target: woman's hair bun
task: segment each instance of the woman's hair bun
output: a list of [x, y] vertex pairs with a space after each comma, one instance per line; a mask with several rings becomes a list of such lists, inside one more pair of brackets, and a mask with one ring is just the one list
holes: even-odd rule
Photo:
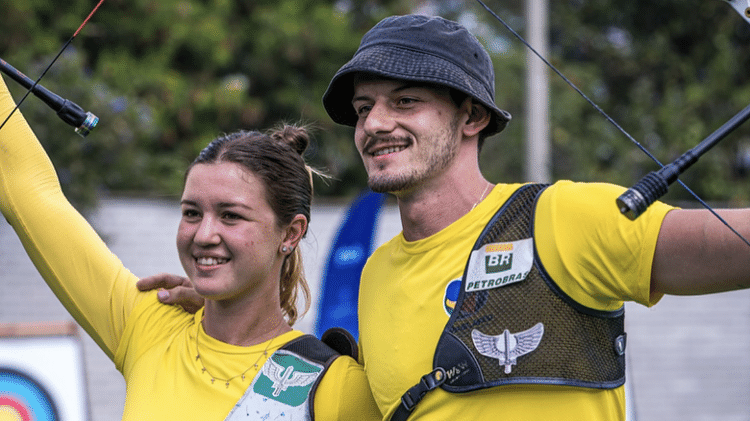
[[271, 133], [270, 136], [274, 139], [290, 146], [298, 153], [301, 155], [305, 152], [310, 143], [310, 136], [308, 131], [305, 127], [285, 124]]

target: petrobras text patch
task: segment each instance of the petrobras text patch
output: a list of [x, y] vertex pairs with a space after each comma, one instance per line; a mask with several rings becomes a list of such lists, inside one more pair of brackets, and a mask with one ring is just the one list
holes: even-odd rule
[[472, 252], [469, 262], [465, 291], [470, 292], [495, 288], [524, 280], [533, 266], [533, 240], [529, 238], [517, 241], [504, 243], [490, 243]]

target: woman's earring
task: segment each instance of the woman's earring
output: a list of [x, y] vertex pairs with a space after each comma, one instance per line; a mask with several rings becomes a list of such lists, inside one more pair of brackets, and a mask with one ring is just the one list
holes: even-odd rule
[[281, 251], [282, 253], [286, 253], [288, 250], [289, 249], [285, 246], [282, 246]]

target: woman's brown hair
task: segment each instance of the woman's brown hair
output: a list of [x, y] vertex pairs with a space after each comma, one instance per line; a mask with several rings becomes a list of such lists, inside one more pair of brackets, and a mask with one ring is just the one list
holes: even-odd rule
[[[231, 162], [240, 164], [263, 181], [268, 203], [275, 214], [279, 227], [289, 224], [296, 215], [301, 214], [310, 222], [310, 209], [313, 192], [312, 181], [313, 170], [305, 164], [303, 156], [310, 142], [310, 137], [307, 127], [286, 124], [266, 133], [255, 131], [240, 131], [218, 137], [202, 150], [198, 156], [188, 168], [186, 175], [194, 165], [221, 162]], [[304, 273], [300, 248], [296, 247], [283, 263], [280, 278], [280, 297], [281, 307], [290, 326], [309, 308], [310, 292]], [[305, 305], [302, 313], [296, 308], [299, 291], [303, 296]]]

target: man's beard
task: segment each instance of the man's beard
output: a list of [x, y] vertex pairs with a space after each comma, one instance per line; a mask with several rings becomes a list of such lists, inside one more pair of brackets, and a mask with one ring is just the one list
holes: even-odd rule
[[401, 191], [408, 190], [418, 183], [418, 181], [415, 174], [411, 173], [412, 174], [401, 174], [393, 177], [385, 176], [376, 176], [368, 178], [368, 187], [373, 191], [379, 193], [395, 193]]
[[[425, 180], [431, 178], [440, 173], [453, 162], [458, 152], [455, 138], [457, 130], [458, 122], [455, 118], [450, 125], [450, 129], [443, 130], [435, 137], [443, 139], [440, 142], [436, 142], [432, 139], [422, 139], [421, 146], [429, 145], [431, 147], [437, 147], [437, 149], [432, 151], [426, 158], [426, 163], [420, 168], [409, 168], [408, 171], [393, 175], [378, 175], [368, 176], [368, 186], [372, 191], [380, 193], [395, 193], [407, 191], [417, 186]], [[412, 141], [411, 145], [416, 144]], [[453, 139], [451, 142], [447, 139]]]

